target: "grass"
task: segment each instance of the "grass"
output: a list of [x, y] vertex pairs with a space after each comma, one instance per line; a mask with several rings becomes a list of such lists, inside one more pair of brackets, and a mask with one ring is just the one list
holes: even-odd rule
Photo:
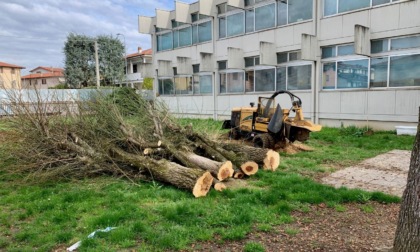
[[[293, 155], [282, 155], [281, 169], [274, 173], [261, 171], [248, 180], [256, 187], [217, 192], [211, 191], [207, 197], [195, 199], [190, 193], [157, 183], [148, 183], [140, 182], [136, 184], [118, 178], [104, 177], [79, 181], [51, 182], [46, 184], [28, 183], [24, 179], [8, 176], [8, 171], [14, 162], [7, 144], [0, 144], [0, 251], [44, 251], [63, 250], [79, 240], [83, 241], [79, 251], [117, 251], [134, 249], [144, 251], [187, 250], [191, 244], [206, 241], [214, 241], [222, 243], [246, 238], [249, 233], [254, 231], [269, 232], [276, 226], [293, 222], [291, 211], [309, 212], [311, 204], [323, 203], [340, 211], [345, 211], [345, 204], [351, 202], [361, 203], [360, 209], [365, 212], [372, 212], [368, 202], [375, 201], [386, 203], [399, 202], [399, 198], [376, 192], [372, 193], [344, 188], [337, 189], [314, 182], [310, 177], [326, 170], [354, 163], [366, 158], [394, 149], [411, 149], [414, 137], [396, 136], [394, 132], [376, 132], [372, 136], [355, 135], [339, 129], [324, 128], [322, 132], [312, 134], [308, 144], [316, 149], [312, 152], [304, 152]], [[181, 122], [188, 125], [191, 121], [199, 131], [220, 132], [221, 123], [210, 120], [189, 120], [185, 119]], [[265, 251], [263, 245], [253, 242], [249, 242], [244, 245], [243, 251]], [[107, 233], [98, 233], [91, 239], [86, 238], [91, 232], [108, 227], [119, 227]], [[0, 132], [10, 130], [4, 122], [0, 121]], [[289, 230], [290, 235], [296, 234], [295, 230]]]

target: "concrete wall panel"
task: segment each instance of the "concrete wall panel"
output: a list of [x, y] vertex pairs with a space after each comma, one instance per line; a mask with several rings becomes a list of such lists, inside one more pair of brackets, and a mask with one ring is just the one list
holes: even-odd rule
[[410, 115], [415, 116], [418, 114], [420, 105], [420, 90], [395, 90], [396, 94], [395, 113], [397, 115]]
[[394, 4], [396, 5], [384, 6], [386, 7], [376, 8], [372, 9], [371, 14], [371, 24], [370, 28], [373, 33], [378, 32], [380, 32], [388, 30], [393, 30], [398, 29], [399, 23], [399, 11], [400, 5], [398, 4]]
[[417, 27], [417, 29], [420, 25], [420, 20], [419, 16], [420, 10], [420, 1], [408, 1], [397, 5], [401, 6], [400, 7], [399, 19], [400, 17], [399, 24], [399, 28], [402, 29], [402, 28]]
[[362, 91], [350, 92], [345, 91], [347, 92], [341, 92], [341, 111], [339, 112], [346, 114], [365, 114], [366, 110], [366, 92]]
[[368, 95], [368, 111], [369, 115], [391, 115], [395, 114], [395, 92], [396, 91], [393, 90], [389, 91], [381, 91], [369, 92]]
[[370, 14], [368, 10], [357, 12], [351, 14], [345, 15], [343, 15], [343, 31], [342, 36], [354, 36], [354, 28], [356, 24], [361, 25], [366, 27], [370, 27]]
[[341, 110], [341, 104], [340, 100], [341, 96], [339, 92], [320, 92], [319, 95], [319, 110], [325, 113], [339, 114]]
[[[336, 17], [332, 17], [321, 19], [320, 22], [320, 31], [319, 38], [321, 40], [326, 40], [330, 39], [339, 38], [343, 36], [343, 16], [334, 16]], [[352, 35], [352, 33], [349, 34]]]

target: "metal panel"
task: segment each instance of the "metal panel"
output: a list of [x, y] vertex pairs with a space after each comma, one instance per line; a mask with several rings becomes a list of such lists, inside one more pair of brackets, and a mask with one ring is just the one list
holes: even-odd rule
[[227, 68], [230, 69], [244, 69], [245, 67], [244, 58], [244, 54], [242, 49], [238, 48], [228, 47], [228, 57]]
[[177, 74], [182, 75], [191, 75], [193, 74], [192, 67], [191, 58], [187, 57], [177, 57]]
[[340, 98], [341, 107], [340, 112], [344, 114], [355, 114], [364, 115], [366, 112], [366, 92], [364, 91], [353, 91], [355, 92], [348, 91], [344, 91], [346, 92], [341, 92], [341, 100]]
[[368, 108], [369, 118], [370, 116], [371, 115], [394, 115], [395, 113], [395, 106], [396, 102], [395, 95], [395, 91], [393, 90], [391, 91], [377, 91], [369, 92], [368, 95]]
[[152, 17], [140, 16], [138, 18], [138, 25], [139, 33], [148, 34], [153, 34], [153, 21], [154, 21]]
[[206, 53], [200, 52], [200, 72], [213, 72], [214, 70], [213, 58], [213, 54], [209, 53]]
[[420, 106], [420, 90], [396, 90], [396, 105], [395, 112], [396, 110], [396, 115], [410, 115], [415, 116], [418, 114], [418, 110]]
[[319, 49], [317, 37], [312, 35], [306, 34], [302, 34], [301, 53], [302, 60], [305, 60], [316, 61], [317, 57], [317, 56], [319, 53]]
[[230, 7], [231, 6], [238, 8], [244, 9], [244, 1], [242, 0], [228, 0], [227, 3]]
[[216, 11], [216, 5], [214, 0], [199, 0], [199, 13], [205, 15], [209, 16], [213, 16], [217, 14]]
[[190, 4], [181, 2], [175, 1], [175, 21], [185, 23], [191, 23], [191, 17]]
[[173, 77], [174, 74], [173, 73], [172, 63], [171, 61], [163, 60], [158, 60], [158, 77]]
[[275, 44], [267, 42], [261, 41], [260, 44], [260, 64], [263, 65], [270, 65], [274, 66], [277, 65], [276, 48]]
[[172, 27], [170, 15], [172, 13], [169, 11], [156, 9], [156, 27], [158, 28], [167, 29], [171, 29]]
[[355, 53], [361, 55], [370, 56], [371, 47], [370, 38], [371, 40], [370, 33], [370, 29], [367, 27], [360, 25], [355, 25], [354, 32], [354, 40], [355, 44], [354, 45], [355, 49]]

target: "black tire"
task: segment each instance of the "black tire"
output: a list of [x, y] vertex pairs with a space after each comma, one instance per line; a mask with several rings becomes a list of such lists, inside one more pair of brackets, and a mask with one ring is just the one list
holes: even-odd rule
[[273, 148], [274, 144], [274, 140], [272, 136], [268, 134], [260, 134], [256, 136], [255, 136], [253, 140], [254, 146], [254, 147], [263, 148]]
[[229, 133], [230, 138], [235, 139], [233, 140], [238, 140], [240, 138], [240, 134], [237, 128], [232, 128]]

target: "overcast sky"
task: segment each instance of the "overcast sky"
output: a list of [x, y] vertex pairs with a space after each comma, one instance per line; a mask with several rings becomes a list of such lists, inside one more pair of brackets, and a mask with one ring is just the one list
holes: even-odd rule
[[[21, 72], [25, 74], [38, 66], [64, 67], [64, 58], [63, 49], [66, 38], [69, 33], [83, 34], [88, 36], [109, 35], [116, 37], [118, 33], [124, 34], [127, 47], [127, 54], [136, 52], [138, 47], [145, 49], [151, 48], [150, 35], [138, 33], [138, 15], [155, 16], [155, 9], [174, 10], [175, 0], [0, 0], [0, 61], [22, 66], [26, 68]], [[191, 3], [198, 0], [182, 0], [182, 2]], [[124, 42], [123, 36], [117, 36]]]

